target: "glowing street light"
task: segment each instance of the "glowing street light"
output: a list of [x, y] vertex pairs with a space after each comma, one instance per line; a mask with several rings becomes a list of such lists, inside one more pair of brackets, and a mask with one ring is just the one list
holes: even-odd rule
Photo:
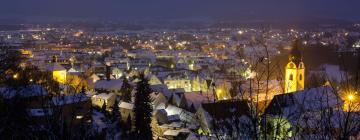
[[350, 92], [347, 96], [346, 94], [346, 98], [344, 104], [344, 109], [349, 112], [355, 111], [354, 110], [353, 106], [352, 108], [354, 102], [356, 99], [356, 91], [355, 94], [351, 93]]
[[354, 95], [350, 94], [347, 96], [347, 97], [349, 101], [353, 101], [354, 99]]
[[18, 74], [14, 74], [13, 77], [14, 79], [18, 79], [19, 75]]

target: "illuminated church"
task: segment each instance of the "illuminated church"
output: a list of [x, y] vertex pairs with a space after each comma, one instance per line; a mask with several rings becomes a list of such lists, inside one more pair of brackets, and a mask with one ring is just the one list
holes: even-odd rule
[[305, 66], [302, 60], [302, 56], [300, 50], [299, 51], [300, 40], [299, 42], [298, 40], [294, 42], [293, 47], [290, 53], [289, 57], [289, 61], [285, 69], [285, 79], [284, 83], [285, 83], [284, 89], [285, 93], [289, 93], [297, 91], [304, 90], [305, 70]]
[[53, 79], [61, 84], [65, 84], [67, 79], [66, 80], [67, 73], [66, 69], [58, 63], [57, 64], [57, 60], [56, 56], [53, 56], [53, 58], [52, 63], [48, 66], [47, 70], [53, 73], [52, 74]]

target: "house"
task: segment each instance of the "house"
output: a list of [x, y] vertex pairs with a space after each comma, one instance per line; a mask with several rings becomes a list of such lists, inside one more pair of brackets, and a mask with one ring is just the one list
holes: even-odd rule
[[150, 66], [151, 65], [151, 61], [149, 59], [141, 58], [132, 58], [129, 63], [130, 67], [136, 69], [134, 70], [139, 70], [141, 71]]
[[207, 91], [208, 89], [207, 85], [206, 80], [197, 74], [187, 74], [186, 72], [184, 73], [175, 73], [167, 75], [167, 76], [164, 80], [164, 84], [166, 84], [167, 85], [169, 89], [173, 89], [182, 88], [186, 91], [184, 92], [201, 91]]
[[5, 99], [11, 99], [15, 97], [26, 98], [38, 97], [43, 96], [47, 96], [48, 94], [46, 90], [46, 89], [39, 85], [28, 85], [28, 86], [17, 88], [18, 89], [8, 87], [4, 87], [0, 88], [0, 95]]
[[105, 104], [107, 109], [113, 108], [112, 107], [114, 104], [116, 99], [116, 95], [113, 93], [100, 93], [102, 94], [93, 95], [91, 98], [91, 99], [93, 106], [95, 106], [101, 108]]
[[191, 80], [186, 73], [184, 74], [169, 74], [166, 78], [165, 80], [164, 78], [164, 84], [166, 84], [167, 85], [169, 89], [173, 89], [182, 88], [187, 92], [190, 92], [191, 90]]
[[[246, 136], [251, 129], [249, 129], [251, 125], [250, 114], [250, 103], [245, 100], [226, 100], [224, 101], [220, 101], [212, 103], [203, 103], [199, 108], [196, 113], [197, 118], [200, 123], [201, 130], [203, 134], [209, 134], [211, 135], [215, 133], [219, 133], [214, 130], [214, 128], [221, 129], [229, 129], [229, 127], [233, 128], [237, 128], [238, 136], [239, 135]], [[227, 135], [231, 136], [230, 132], [223, 131], [221, 135]]]
[[149, 75], [149, 79], [148, 77], [149, 80], [149, 84], [152, 85], [158, 85], [162, 84], [162, 83], [159, 78], [158, 79], [156, 75], [151, 75], [153, 74]]
[[53, 108], [47, 107], [43, 107], [45, 106], [49, 106], [50, 103], [48, 99], [48, 93], [45, 88], [39, 85], [28, 85], [30, 86], [21, 87], [16, 89], [7, 87], [8, 88], [0, 88], [0, 95], [4, 100], [4, 102], [13, 102], [14, 99], [19, 99], [20, 102], [24, 103], [25, 106], [28, 114], [34, 121], [40, 124], [45, 124], [45, 119], [54, 114]]
[[191, 131], [189, 129], [183, 128], [182, 129], [172, 130], [167, 130], [163, 133], [163, 137], [168, 140], [177, 140], [186, 139], [190, 133]]
[[184, 95], [184, 93], [173, 93], [171, 97], [169, 98], [168, 103], [178, 107], [181, 108], [182, 108], [186, 109], [188, 106], [186, 99]]
[[171, 90], [169, 90], [167, 86], [165, 84], [162, 84], [158, 85], [150, 85], [150, 89], [151, 88], [153, 92], [161, 93], [168, 98], [170, 98], [170, 97], [172, 94]]
[[[70, 128], [75, 128], [79, 126], [77, 125], [90, 125], [91, 123], [91, 102], [90, 97], [89, 97], [84, 94], [70, 94], [68, 95], [64, 95], [52, 97], [52, 102], [54, 106], [54, 113], [60, 113], [61, 115], [62, 121]], [[73, 130], [71, 129], [66, 129], [69, 130]]]
[[154, 92], [150, 94], [151, 100], [154, 107], [155, 108], [162, 103], [167, 103], [168, 101], [167, 97], [162, 93], [160, 92], [161, 93], [157, 92]]
[[322, 86], [320, 87], [307, 89], [303, 91], [301, 91], [285, 94], [276, 95], [265, 110], [265, 113], [269, 115], [274, 115], [278, 116], [279, 115], [287, 118], [293, 120], [289, 118], [293, 118], [295, 119], [299, 117], [303, 113], [311, 111], [318, 111], [328, 109], [332, 109], [336, 110], [342, 108], [343, 104], [342, 100], [334, 93], [332, 88], [328, 86]]
[[184, 109], [171, 105], [167, 105], [166, 107], [164, 103], [163, 105], [159, 105], [157, 109], [165, 109], [166, 113], [167, 111], [168, 118], [169, 120], [173, 119], [170, 117], [177, 117], [172, 115], [178, 115], [178, 116], [180, 120], [181, 121], [189, 123], [195, 125], [197, 125], [197, 123], [195, 119], [195, 114], [192, 113]]
[[[280, 121], [271, 121], [274, 120], [281, 120], [286, 127], [291, 130], [295, 127], [303, 134], [317, 134], [319, 129], [328, 125], [330, 126], [328, 131], [336, 132], [339, 127], [336, 127], [342, 118], [345, 117], [340, 114], [346, 114], [343, 110], [343, 102], [338, 95], [336, 95], [331, 87], [327, 86], [322, 86], [320, 87], [307, 89], [302, 91], [292, 92], [292, 93], [276, 95], [266, 108], [265, 113], [262, 117], [267, 117], [268, 122], [275, 122], [268, 125], [278, 125], [275, 123]], [[332, 120], [338, 122], [336, 123], [331, 121], [324, 124], [323, 123], [328, 120]], [[326, 111], [327, 115], [323, 116]], [[291, 135], [291, 131], [290, 131], [288, 135]]]
[[189, 69], [190, 66], [189, 65], [187, 62], [188, 61], [183, 58], [179, 58], [177, 61], [175, 66], [177, 67], [175, 68], [185, 69]]
[[106, 92], [110, 93], [110, 92], [120, 96], [121, 94], [120, 89], [121, 91], [122, 83], [123, 83], [122, 79], [117, 79], [115, 80], [99, 80], [95, 82], [94, 89], [99, 92]]
[[188, 93], [184, 94], [184, 97], [187, 103], [189, 108], [191, 108], [191, 106], [193, 106], [195, 110], [195, 111], [200, 107], [202, 103], [206, 103], [213, 102], [214, 100], [214, 94], [211, 92], [186, 92]]
[[129, 116], [131, 120], [134, 120], [134, 115], [133, 111], [134, 107], [134, 104], [122, 101], [122, 102], [119, 103], [119, 109], [121, 114], [122, 120], [122, 121], [126, 122]]
[[120, 79], [120, 76], [121, 78], [124, 74], [122, 70], [116, 67], [112, 67], [114, 68], [110, 68], [112, 69], [111, 72], [112, 76], [116, 79]]
[[25, 103], [27, 113], [30, 118], [34, 123], [31, 127], [36, 128], [42, 128], [47, 126], [52, 125], [49, 121], [55, 122], [59, 124], [66, 124], [67, 130], [75, 130], [82, 125], [89, 125], [91, 122], [91, 101], [89, 97], [84, 94], [74, 94], [62, 95], [50, 97], [46, 91], [42, 86], [38, 85], [30, 85], [25, 87], [21, 87], [17, 89], [7, 88], [0, 88], [0, 92], [2, 97], [6, 100], [11, 100], [15, 98], [19, 98], [21, 102]]
[[159, 124], [164, 124], [168, 123], [168, 119], [166, 110], [164, 109], [158, 109], [154, 111], [153, 116], [157, 121]]

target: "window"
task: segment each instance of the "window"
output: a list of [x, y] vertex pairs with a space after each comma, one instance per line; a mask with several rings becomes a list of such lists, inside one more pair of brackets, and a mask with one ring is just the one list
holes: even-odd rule
[[82, 115], [78, 115], [77, 114], [76, 119], [82, 119], [84, 117]]
[[295, 66], [292, 62], [290, 65], [290, 68], [294, 68]]
[[300, 81], [303, 79], [303, 78], [301, 73], [299, 77]]
[[289, 79], [289, 80], [293, 80], [293, 74], [290, 74]]

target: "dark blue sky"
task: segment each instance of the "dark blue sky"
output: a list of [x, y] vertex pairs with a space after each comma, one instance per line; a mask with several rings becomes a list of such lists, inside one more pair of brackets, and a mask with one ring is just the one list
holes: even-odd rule
[[258, 20], [265, 19], [286, 19], [329, 18], [351, 20], [360, 20], [360, 0], [1, 0], [0, 9], [0, 19], [24, 19], [28, 20], [35, 19], [45, 19], [67, 18], [71, 19], [84, 18], [95, 19], [95, 18], [124, 20], [129, 19], [133, 20], [152, 19], [189, 19], [208, 18], [212, 19], [217, 18], [246, 19]]

